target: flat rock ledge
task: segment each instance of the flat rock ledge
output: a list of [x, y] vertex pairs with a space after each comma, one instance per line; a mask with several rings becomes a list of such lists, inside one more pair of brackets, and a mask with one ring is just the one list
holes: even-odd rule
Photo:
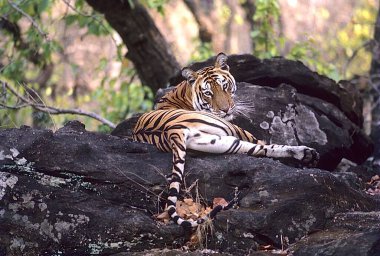
[[172, 155], [160, 152], [152, 146], [133, 142], [110, 135], [86, 131], [83, 124], [72, 120], [56, 132], [25, 127], [0, 130], [0, 255], [148, 255], [202, 255], [217, 252], [217, 255], [270, 255], [270, 250], [279, 250], [283, 248], [295, 255], [380, 255], [380, 198], [365, 193], [365, 183], [356, 172], [332, 172], [319, 169], [295, 168], [271, 159], [249, 157], [244, 155], [189, 155], [186, 160], [186, 187], [194, 184], [206, 204], [216, 197], [232, 198], [236, 186], [241, 194], [239, 208], [221, 212], [213, 222], [213, 232], [204, 234], [206, 242], [190, 251], [182, 250], [184, 231], [178, 225], [160, 223], [153, 216], [160, 211], [166, 195], [166, 175], [170, 173]]

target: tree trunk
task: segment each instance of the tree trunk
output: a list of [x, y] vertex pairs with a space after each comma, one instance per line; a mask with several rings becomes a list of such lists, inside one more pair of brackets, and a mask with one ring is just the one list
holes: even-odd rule
[[133, 6], [129, 5], [131, 1], [115, 0], [111, 1], [95, 0], [86, 0], [89, 5], [99, 12], [105, 15], [105, 18], [114, 29], [118, 32], [128, 49], [126, 57], [132, 61], [143, 84], [149, 86], [155, 92], [160, 88], [165, 87], [171, 77], [181, 68], [172, 53], [168, 44], [156, 26], [146, 9], [137, 1], [133, 1]]
[[370, 82], [372, 86], [372, 94], [374, 103], [372, 107], [372, 120], [371, 133], [371, 137], [375, 143], [374, 161], [374, 165], [380, 167], [380, 6], [379, 8], [375, 25], [374, 38], [374, 46], [372, 56], [372, 60], [370, 74]]
[[213, 36], [213, 23], [212, 18], [210, 15], [210, 13], [214, 7], [214, 5], [213, 1], [191, 0], [184, 0], [184, 2], [189, 9], [193, 15], [198, 25], [199, 29], [199, 37], [202, 43], [208, 43], [212, 42]]
[[[255, 0], [247, 0], [243, 2], [242, 1], [241, 5], [245, 11], [246, 15], [246, 20], [248, 23], [250, 27], [250, 31], [253, 32], [256, 26], [255, 22], [253, 18], [256, 12]], [[255, 49], [255, 44], [253, 39], [252, 42], [252, 49]]]

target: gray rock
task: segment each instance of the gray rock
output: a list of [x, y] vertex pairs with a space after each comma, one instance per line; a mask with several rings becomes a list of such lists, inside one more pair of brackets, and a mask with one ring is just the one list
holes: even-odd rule
[[[137, 252], [178, 248], [183, 244], [184, 232], [179, 226], [172, 224], [165, 225], [156, 221], [153, 215], [158, 212], [164, 201], [158, 198], [165, 198], [166, 181], [164, 176], [170, 173], [171, 155], [159, 152], [153, 146], [136, 143], [110, 135], [86, 131], [80, 122], [71, 122], [56, 132], [26, 128], [0, 130], [0, 152], [7, 157], [0, 161], [0, 254], [13, 255], [61, 254], [65, 255], [99, 253], [105, 254]], [[303, 237], [317, 230], [324, 230], [336, 214], [353, 211], [379, 211], [379, 203], [376, 199], [352, 187], [329, 172], [317, 169], [301, 169], [288, 166], [272, 159], [256, 158], [240, 155], [189, 155], [186, 160], [186, 183], [188, 187], [198, 179], [198, 190], [207, 204], [215, 197], [223, 197], [230, 201], [237, 186], [241, 194], [239, 208], [220, 213], [214, 221], [214, 234], [207, 236], [207, 249], [235, 255], [245, 255], [258, 249], [260, 245], [270, 245], [280, 249], [281, 235], [291, 243], [295, 243]], [[265, 255], [263, 251], [256, 255]]]
[[326, 229], [315, 233], [303, 239], [290, 248], [294, 255], [327, 255], [344, 255], [351, 256], [362, 255], [375, 256], [380, 255], [380, 212], [350, 212], [337, 214], [326, 226]]
[[239, 117], [232, 121], [241, 127], [253, 133], [258, 138], [274, 144], [305, 145], [315, 148], [319, 153], [321, 157], [318, 167], [323, 169], [334, 170], [343, 158], [348, 159], [358, 164], [362, 163], [370, 156], [373, 151], [373, 143], [364, 133], [360, 128], [351, 121], [334, 105], [323, 100], [303, 94], [298, 93], [294, 88], [286, 84], [282, 84], [277, 88], [264, 87], [245, 83], [238, 83], [237, 101], [251, 102], [251, 111], [247, 111], [246, 116]]

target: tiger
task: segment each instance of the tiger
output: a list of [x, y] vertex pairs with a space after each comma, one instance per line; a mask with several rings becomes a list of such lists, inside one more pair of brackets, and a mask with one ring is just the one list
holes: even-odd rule
[[249, 132], [230, 122], [235, 116], [238, 111], [238, 107], [234, 99], [237, 88], [236, 81], [230, 72], [227, 62], [228, 56], [220, 52], [216, 57], [215, 63], [211, 66], [195, 71], [187, 67], [183, 68], [181, 73], [185, 79], [160, 99], [156, 104], [154, 110], [143, 114], [138, 120], [133, 130], [132, 135], [134, 141], [152, 144], [162, 151], [172, 153], [172, 170], [169, 180], [169, 189], [166, 210], [173, 221], [185, 228], [193, 228], [204, 222], [208, 218], [213, 218], [217, 212], [231, 206], [219, 206], [205, 217], [194, 220], [190, 219], [186, 220], [177, 214], [176, 203], [180, 194], [180, 187], [183, 181], [186, 151], [191, 150], [199, 152], [222, 154], [245, 154], [256, 157], [289, 158], [297, 161], [306, 166], [315, 166], [319, 159], [319, 155], [315, 149], [304, 146], [295, 146], [266, 144], [256, 138]]

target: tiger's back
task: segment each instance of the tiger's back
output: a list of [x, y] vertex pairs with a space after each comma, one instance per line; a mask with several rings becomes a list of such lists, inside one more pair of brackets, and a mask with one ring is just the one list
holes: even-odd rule
[[256, 143], [257, 141], [252, 134], [229, 122], [222, 119], [210, 113], [179, 109], [158, 109], [144, 114], [140, 117], [135, 127], [133, 134], [133, 140], [146, 143], [152, 144], [164, 152], [171, 152], [172, 150], [170, 143], [169, 145], [170, 136], [174, 133], [180, 133], [184, 136], [200, 136], [197, 134], [205, 133], [223, 136], [232, 136], [242, 140]]

